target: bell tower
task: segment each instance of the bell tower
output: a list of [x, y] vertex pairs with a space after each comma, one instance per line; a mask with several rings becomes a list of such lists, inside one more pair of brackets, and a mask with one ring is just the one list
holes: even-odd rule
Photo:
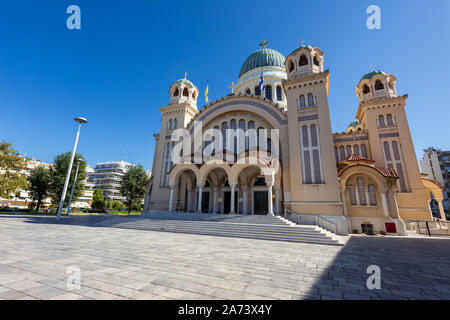
[[399, 177], [395, 194], [400, 215], [404, 219], [418, 219], [431, 220], [432, 216], [428, 204], [424, 187], [420, 173], [413, 143], [410, 130], [405, 111], [406, 102], [408, 95], [399, 96], [396, 89], [396, 77], [379, 70], [373, 70], [363, 76], [355, 89], [360, 102], [356, 116], [362, 127], [367, 128], [372, 157], [378, 167], [385, 167], [395, 169]]
[[[161, 124], [160, 133], [155, 135], [155, 149], [152, 175], [154, 180], [153, 184], [149, 207], [150, 209], [165, 210], [169, 209], [169, 179], [168, 174], [173, 165], [171, 158], [171, 153], [176, 143], [171, 140], [171, 135], [174, 130], [181, 128], [185, 128], [198, 112], [197, 105], [199, 90], [191, 81], [187, 80], [187, 73], [184, 78], [176, 81], [169, 87], [169, 104], [159, 108], [161, 115]], [[151, 200], [152, 199], [158, 199], [158, 201]]]
[[285, 63], [287, 78], [283, 85], [287, 97], [288, 113], [289, 154], [290, 190], [288, 195], [285, 194], [285, 199], [288, 198], [287, 205], [293, 211], [300, 214], [325, 215], [337, 222], [343, 229], [344, 234], [348, 231], [346, 220], [343, 215], [343, 210], [338, 183], [336, 164], [333, 152], [333, 144], [328, 101], [329, 85], [329, 70], [324, 71], [324, 53], [318, 48], [303, 44], [287, 57]]

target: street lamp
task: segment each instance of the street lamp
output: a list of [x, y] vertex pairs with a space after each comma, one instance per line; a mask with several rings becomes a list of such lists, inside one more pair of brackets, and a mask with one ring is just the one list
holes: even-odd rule
[[57, 220], [61, 219], [61, 214], [63, 207], [66, 194], [71, 172], [74, 159], [78, 142], [81, 126], [82, 124], [87, 123], [87, 119], [86, 119], [82, 117], [76, 117], [78, 118], [73, 119], [79, 123], [79, 124], [77, 133], [73, 150], [67, 173], [63, 190], [62, 194], [57, 213]]
[[69, 215], [70, 211], [70, 208], [74, 191], [75, 186], [78, 174], [80, 163], [85, 162], [81, 159], [79, 159], [77, 166], [76, 172], [75, 175], [71, 192], [70, 198], [68, 204], [68, 206], [66, 210], [66, 214]]

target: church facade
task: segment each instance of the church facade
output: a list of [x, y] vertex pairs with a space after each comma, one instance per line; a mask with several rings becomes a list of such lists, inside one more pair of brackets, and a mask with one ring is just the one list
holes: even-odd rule
[[[332, 133], [328, 100], [331, 73], [324, 69], [324, 53], [318, 48], [302, 44], [286, 57], [276, 50], [264, 47], [251, 54], [242, 65], [233, 93], [208, 104], [199, 110], [197, 103], [199, 89], [186, 78], [176, 81], [169, 89], [169, 104], [159, 108], [162, 117], [160, 132], [155, 135], [155, 150], [151, 177], [148, 183], [143, 211], [161, 210], [226, 214], [296, 214], [308, 217], [320, 216], [335, 223], [340, 234], [362, 230], [367, 223], [372, 224], [375, 232], [405, 234], [405, 220], [433, 220], [429, 204], [431, 199], [442, 199], [441, 187], [434, 181], [428, 180], [420, 173], [405, 111], [407, 95], [398, 95], [396, 88], [396, 76], [380, 71], [372, 71], [362, 77], [355, 89], [360, 102], [354, 120], [343, 133]], [[232, 133], [245, 132], [242, 137]], [[180, 151], [179, 145], [188, 147]], [[442, 211], [440, 219], [446, 219]]]

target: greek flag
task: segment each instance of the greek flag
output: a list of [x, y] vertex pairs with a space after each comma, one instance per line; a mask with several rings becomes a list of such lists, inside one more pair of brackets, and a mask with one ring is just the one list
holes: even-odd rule
[[262, 95], [262, 93], [265, 87], [263, 75], [263, 71], [261, 71], [261, 73], [259, 87], [261, 94], [259, 95]]

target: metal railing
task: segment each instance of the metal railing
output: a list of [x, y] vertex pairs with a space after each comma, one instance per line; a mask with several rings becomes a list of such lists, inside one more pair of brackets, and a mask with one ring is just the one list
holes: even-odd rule
[[429, 221], [423, 220], [418, 220], [414, 221], [405, 221], [408, 230], [414, 231], [418, 234], [426, 235], [430, 236], [450, 236], [450, 221], [436, 220]]
[[336, 234], [337, 228], [336, 224], [332, 221], [325, 218], [321, 216], [313, 215], [304, 215], [298, 214], [287, 209], [285, 209], [284, 212], [284, 218], [300, 225], [309, 225], [313, 224], [318, 226], [326, 230], [335, 234]]

